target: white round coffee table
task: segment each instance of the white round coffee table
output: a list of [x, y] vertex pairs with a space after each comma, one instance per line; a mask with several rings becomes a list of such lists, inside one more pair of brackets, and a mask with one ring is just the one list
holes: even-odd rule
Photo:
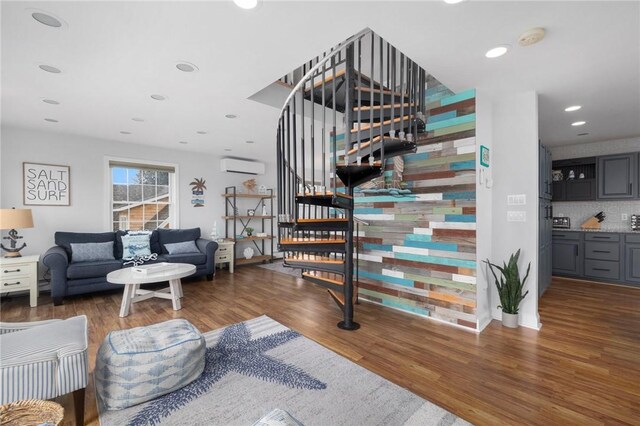
[[[135, 272], [136, 267], [130, 267], [111, 272], [107, 276], [107, 281], [114, 284], [123, 284], [125, 287], [119, 317], [125, 317], [129, 314], [130, 304], [155, 297], [172, 300], [173, 310], [181, 310], [181, 305], [180, 300], [183, 296], [181, 282], [181, 278], [192, 275], [196, 269], [195, 265], [181, 263], [167, 264], [161, 263], [159, 264], [144, 265], [149, 268], [159, 265], [164, 266], [164, 269], [156, 271], [149, 270], [146, 274]], [[169, 287], [156, 291], [140, 289], [141, 284], [162, 282], [169, 281]]]

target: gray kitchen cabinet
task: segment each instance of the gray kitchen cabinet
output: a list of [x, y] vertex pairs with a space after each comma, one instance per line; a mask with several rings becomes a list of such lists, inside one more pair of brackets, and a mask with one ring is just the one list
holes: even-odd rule
[[625, 275], [624, 277], [625, 281], [640, 284], [640, 235], [627, 235], [625, 245]]
[[582, 243], [580, 233], [569, 232], [562, 234], [553, 233], [552, 250], [552, 270], [553, 274], [569, 276], [581, 276], [583, 272], [583, 256], [581, 248]]
[[596, 199], [596, 183], [595, 179], [573, 179], [565, 182], [565, 189], [564, 187], [565, 195], [564, 200], [569, 201], [588, 201]]
[[597, 195], [598, 199], [632, 199], [638, 197], [638, 153], [630, 153], [628, 154], [623, 154], [603, 156], [597, 158]]
[[539, 251], [538, 264], [539, 268], [538, 275], [538, 296], [541, 296], [551, 283], [552, 273], [552, 210], [551, 201], [546, 199], [539, 199]]
[[550, 200], [552, 197], [552, 162], [551, 151], [543, 145], [539, 143], [539, 198]]

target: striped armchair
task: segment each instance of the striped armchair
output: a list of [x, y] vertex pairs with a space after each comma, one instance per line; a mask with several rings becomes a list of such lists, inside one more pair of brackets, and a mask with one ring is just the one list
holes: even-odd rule
[[24, 399], [50, 399], [72, 392], [74, 397], [76, 424], [80, 425], [84, 424], [84, 392], [88, 382], [88, 349], [87, 318], [83, 315], [64, 320], [55, 320], [20, 323], [0, 323], [0, 383], [0, 405]]

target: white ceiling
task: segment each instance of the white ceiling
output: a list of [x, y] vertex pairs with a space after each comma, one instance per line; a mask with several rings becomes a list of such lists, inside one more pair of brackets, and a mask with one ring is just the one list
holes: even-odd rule
[[[363, 28], [370, 27], [455, 91], [475, 87], [500, 92], [536, 89], [540, 95], [540, 131], [543, 142], [553, 145], [640, 136], [640, 3], [636, 1], [500, 2], [469, 1], [451, 6], [439, 0], [427, 2], [287, 2], [265, 1], [258, 10], [241, 10], [230, 2], [2, 2], [2, 124], [210, 153], [269, 160], [273, 157], [278, 109], [246, 99], [285, 73]], [[539, 44], [524, 48], [515, 41], [521, 32], [538, 25], [547, 29], [547, 37]], [[35, 8], [62, 18], [68, 25], [59, 30], [39, 24], [30, 16]], [[485, 50], [505, 42], [514, 46], [506, 56], [492, 60], [484, 58]], [[184, 73], [174, 68], [178, 61], [188, 61], [200, 67], [198, 73]], [[62, 69], [62, 74], [48, 74], [37, 68], [42, 62]], [[570, 114], [563, 111], [565, 106], [581, 103], [583, 110]], [[167, 101], [152, 101], [150, 94], [165, 94]], [[585, 127], [570, 127], [571, 121], [587, 120]], [[45, 104], [43, 98], [56, 99], [61, 105]], [[239, 115], [235, 120], [225, 119], [225, 114]], [[44, 118], [56, 118], [60, 123], [45, 122]], [[133, 122], [132, 117], [143, 117], [145, 122]], [[576, 137], [580, 132], [589, 132], [590, 136]]]

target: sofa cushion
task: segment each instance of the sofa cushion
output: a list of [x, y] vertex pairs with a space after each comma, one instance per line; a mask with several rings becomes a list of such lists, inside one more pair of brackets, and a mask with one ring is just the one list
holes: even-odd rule
[[80, 262], [110, 260], [115, 260], [114, 255], [114, 241], [107, 241], [109, 242], [97, 243], [71, 243], [72, 254], [71, 263]]
[[165, 261], [173, 263], [184, 263], [196, 265], [206, 264], [206, 255], [201, 253], [188, 253], [186, 254], [170, 254], [162, 255]]
[[60, 232], [56, 232], [54, 235], [55, 244], [64, 248], [69, 258], [72, 257], [71, 243], [94, 243], [114, 241], [115, 243], [115, 232], [93, 233]]
[[190, 241], [175, 243], [165, 244], [165, 248], [166, 248], [169, 254], [178, 254], [197, 253], [201, 253], [196, 245], [195, 241], [190, 240]]
[[168, 253], [164, 245], [174, 243], [189, 241], [194, 241], [200, 238], [201, 233], [200, 228], [194, 228], [190, 229], [158, 229], [159, 240], [163, 255]]
[[147, 256], [151, 255], [150, 242], [150, 233], [129, 233], [129, 234], [122, 236], [123, 251], [122, 255], [123, 259], [131, 259], [137, 256]]
[[[120, 230], [115, 233], [116, 236], [115, 241], [115, 255], [116, 259], [121, 259], [123, 256], [123, 250], [122, 237], [131, 231], [124, 231]], [[151, 253], [161, 254], [162, 250], [159, 241], [158, 230], [153, 230], [150, 235], [150, 247]]]
[[108, 273], [122, 268], [122, 260], [104, 260], [102, 261], [76, 262], [69, 265], [67, 269], [67, 279], [78, 279], [100, 277], [105, 277]]

